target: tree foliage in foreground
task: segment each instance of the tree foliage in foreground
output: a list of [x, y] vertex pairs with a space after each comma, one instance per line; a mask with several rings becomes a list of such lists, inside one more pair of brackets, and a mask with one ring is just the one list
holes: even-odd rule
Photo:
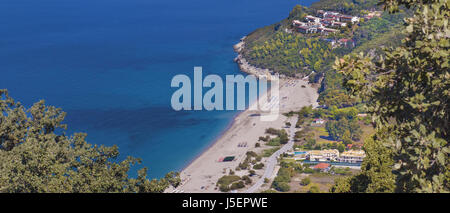
[[[449, 126], [450, 122], [449, 117], [450, 83], [449, 62], [450, 32], [448, 24], [450, 13], [448, 0], [383, 0], [382, 2], [388, 12], [397, 12], [401, 5], [415, 10], [414, 17], [406, 20], [405, 38], [400, 47], [384, 50], [385, 58], [379, 57], [379, 60], [363, 54], [349, 56], [336, 60], [336, 70], [340, 70], [344, 77], [344, 84], [352, 94], [366, 100], [367, 111], [371, 113], [377, 131], [374, 138], [376, 149], [366, 149], [368, 156], [379, 158], [380, 162], [371, 157], [365, 160], [366, 167], [372, 169], [363, 171], [359, 178], [363, 181], [355, 181], [356, 177], [346, 180], [339, 180], [333, 191], [344, 192], [357, 192], [370, 187], [372, 192], [393, 191], [390, 181], [383, 183], [379, 177], [392, 173], [395, 177], [395, 192], [450, 192]], [[372, 151], [381, 149], [381, 145], [392, 151], [391, 158], [379, 156]], [[385, 166], [392, 160], [391, 172], [387, 172]], [[370, 184], [375, 180], [376, 184]]]
[[34, 104], [28, 111], [19, 103], [10, 98], [6, 90], [0, 90], [0, 192], [55, 192], [59, 193], [70, 192], [162, 192], [171, 185], [176, 186], [180, 183], [179, 173], [170, 172], [163, 178], [150, 180], [146, 178], [147, 168], [139, 169], [137, 178], [127, 177], [131, 166], [141, 162], [138, 158], [129, 157], [121, 162], [117, 160], [119, 154], [117, 146], [111, 147], [92, 145], [85, 141], [86, 134], [77, 133], [72, 136], [67, 136], [63, 133], [59, 133], [66, 129], [66, 125], [62, 124], [65, 114], [62, 110], [51, 106], [46, 106], [43, 101]]

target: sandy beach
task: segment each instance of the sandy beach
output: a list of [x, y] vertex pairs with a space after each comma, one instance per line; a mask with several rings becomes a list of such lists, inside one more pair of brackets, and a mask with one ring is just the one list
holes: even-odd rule
[[[216, 184], [218, 179], [228, 173], [230, 169], [234, 170], [245, 157], [247, 151], [254, 151], [259, 153], [268, 148], [263, 145], [259, 148], [255, 148], [258, 138], [265, 135], [265, 130], [270, 127], [278, 129], [285, 128], [285, 121], [295, 122], [293, 118], [288, 118], [282, 115], [282, 113], [301, 109], [302, 107], [312, 105], [317, 107], [317, 89], [308, 84], [307, 81], [301, 79], [286, 78], [280, 79], [279, 88], [279, 97], [275, 97], [280, 100], [279, 109], [280, 110], [278, 118], [273, 121], [262, 121], [260, 115], [261, 112], [248, 110], [241, 113], [235, 118], [232, 124], [227, 131], [206, 150], [181, 172], [182, 184], [176, 189], [171, 189], [167, 192], [221, 192], [217, 189]], [[258, 75], [265, 74], [270, 70], [256, 68], [247, 63], [240, 54], [236, 59], [241, 71]], [[235, 156], [234, 160], [230, 162], [221, 162], [218, 160], [227, 156]], [[245, 45], [241, 39], [241, 42], [234, 46], [235, 50], [239, 53]], [[249, 171], [236, 171], [236, 175], [246, 175]], [[263, 170], [257, 170], [257, 177], [262, 171]], [[267, 159], [263, 158], [263, 164]]]

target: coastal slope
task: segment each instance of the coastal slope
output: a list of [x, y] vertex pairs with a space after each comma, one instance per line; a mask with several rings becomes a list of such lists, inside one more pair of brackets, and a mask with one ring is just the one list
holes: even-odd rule
[[[271, 128], [281, 129], [285, 127], [285, 122], [293, 120], [281, 114], [285, 112], [300, 110], [303, 106], [317, 106], [318, 93], [316, 88], [309, 84], [305, 80], [293, 78], [284, 78], [280, 80], [279, 98], [280, 102], [280, 110], [278, 118], [273, 122], [261, 121], [257, 111], [247, 110], [239, 114], [234, 120], [232, 124], [226, 132], [208, 149], [204, 152], [181, 172], [182, 184], [171, 192], [220, 192], [216, 184], [219, 178], [227, 174], [230, 170], [234, 170], [245, 157], [248, 151], [261, 152], [265, 147], [255, 147], [259, 137], [264, 135], [266, 129]], [[262, 70], [238, 60], [238, 63], [242, 71], [252, 74], [257, 74], [264, 73], [270, 70]], [[221, 162], [218, 160], [227, 156], [235, 156], [235, 160], [228, 162]], [[235, 46], [235, 50], [239, 53], [243, 44], [242, 42]], [[263, 170], [258, 170], [256, 174], [255, 180], [262, 175]], [[245, 171], [236, 171], [236, 175], [245, 175]], [[267, 164], [267, 158], [263, 158], [262, 162]], [[244, 146], [239, 146], [239, 144], [247, 144]]]

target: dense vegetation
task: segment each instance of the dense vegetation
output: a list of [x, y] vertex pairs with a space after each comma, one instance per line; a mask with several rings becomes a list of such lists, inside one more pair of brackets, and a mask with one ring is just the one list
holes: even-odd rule
[[[311, 80], [316, 82], [325, 74], [332, 75], [327, 72], [332, 70], [332, 64], [336, 56], [342, 56], [351, 52], [354, 47], [332, 47], [330, 43], [325, 39], [334, 39], [345, 38], [352, 39], [360, 50], [368, 51], [371, 50], [376, 50], [385, 45], [395, 45], [399, 43], [397, 39], [389, 39], [389, 42], [378, 40], [374, 42], [373, 40], [379, 37], [383, 37], [396, 38], [397, 33], [393, 33], [399, 28], [405, 13], [391, 14], [385, 13], [380, 18], [376, 17], [369, 20], [364, 20], [358, 25], [350, 25], [341, 29], [340, 33], [328, 35], [310, 34], [295, 33], [291, 25], [293, 20], [302, 20], [307, 15], [315, 15], [317, 10], [322, 9], [336, 11], [343, 13], [361, 16], [367, 13], [371, 9], [380, 9], [376, 4], [378, 0], [364, 1], [360, 1], [342, 0], [334, 1], [323, 0], [312, 4], [310, 8], [297, 5], [290, 13], [288, 17], [280, 22], [257, 30], [253, 32], [245, 38], [246, 46], [244, 49], [243, 54], [250, 64], [263, 68], [267, 68], [276, 72], [290, 76], [297, 74], [305, 76], [311, 74], [314, 70], [314, 74], [309, 76]], [[341, 91], [336, 90], [328, 93], [335, 95], [343, 96]], [[327, 85], [323, 87], [333, 87], [333, 85]]]
[[450, 192], [449, 123], [450, 78], [449, 65], [450, 30], [448, 24], [448, 19], [450, 15], [449, 2], [445, 0], [434, 0], [430, 1], [416, 0], [383, 0], [384, 5], [389, 12], [398, 12], [401, 5], [415, 10], [414, 17], [406, 20], [405, 37], [399, 47], [384, 49], [383, 58], [375, 57], [365, 54], [352, 54], [336, 61], [335, 68], [344, 75], [344, 84], [351, 94], [360, 98], [364, 98], [366, 109], [372, 116], [376, 130], [373, 140], [364, 147], [368, 156], [364, 161], [362, 173], [354, 177], [338, 181], [331, 191], [335, 192]]
[[309, 38], [302, 35], [283, 32], [278, 31], [274, 36], [260, 45], [254, 45], [245, 57], [254, 65], [258, 67], [262, 67], [291, 76], [292, 76], [298, 73], [302, 74], [309, 70], [308, 67], [316, 71], [321, 70], [324, 64], [334, 58], [331, 52], [331, 44], [318, 38]]
[[[370, 1], [354, 0], [323, 0], [312, 4], [310, 8], [295, 6], [288, 18], [278, 23], [256, 31], [247, 37], [248, 48], [246, 53], [250, 63], [288, 75], [299, 74], [305, 75], [315, 71], [310, 77], [310, 82], [321, 82], [319, 102], [325, 109], [310, 110], [306, 108], [300, 112], [287, 113], [287, 117], [299, 113], [299, 119], [295, 126], [299, 127], [314, 118], [327, 118], [326, 130], [333, 139], [344, 142], [358, 139], [361, 133], [354, 117], [355, 113], [369, 113], [363, 123], [371, 123], [375, 128], [376, 133], [364, 140], [364, 149], [367, 155], [363, 163], [361, 173], [355, 176], [340, 179], [330, 191], [335, 192], [448, 192], [450, 187], [449, 154], [449, 81], [449, 39], [450, 31], [448, 27], [449, 3], [444, 0], [374, 0]], [[315, 43], [326, 37], [318, 35], [291, 35], [289, 25], [293, 19], [302, 19], [306, 13], [313, 14], [319, 9], [336, 11], [347, 14], [360, 15], [367, 13], [372, 8], [386, 10], [381, 17], [368, 20], [362, 20], [360, 24], [340, 32], [335, 38], [351, 38], [357, 45], [353, 48], [326, 48]], [[296, 132], [295, 140], [303, 140], [303, 149], [322, 149], [310, 136], [311, 132], [308, 126], [302, 126], [303, 130]], [[280, 192], [286, 188], [285, 180], [290, 176], [285, 170], [274, 185]], [[333, 65], [319, 53], [324, 53], [328, 56], [341, 58]], [[294, 43], [301, 40], [312, 42], [312, 45]], [[312, 60], [320, 60], [320, 65], [314, 67], [316, 61], [307, 61], [309, 55]], [[305, 52], [309, 53], [305, 57], [296, 55]], [[272, 51], [277, 46], [280, 51]], [[294, 59], [299, 60], [298, 67]], [[340, 115], [343, 110], [347, 111]]]
[[302, 167], [300, 164], [292, 163], [287, 163], [282, 161], [281, 163], [281, 167], [278, 172], [277, 175], [272, 183], [272, 188], [273, 188], [281, 192], [286, 192], [290, 190], [289, 182], [296, 172], [297, 173], [298, 173], [302, 171]]
[[141, 161], [137, 158], [129, 157], [121, 162], [117, 159], [119, 152], [116, 146], [111, 147], [92, 145], [86, 142], [86, 134], [77, 133], [72, 136], [67, 136], [62, 132], [67, 128], [63, 123], [65, 114], [62, 110], [51, 106], [46, 106], [43, 101], [36, 103], [28, 110], [9, 96], [7, 90], [0, 90], [0, 163], [0, 192], [55, 192], [59, 193], [74, 192], [162, 192], [171, 185], [176, 187], [180, 182], [179, 174], [171, 172], [165, 178], [150, 180], [146, 178], [147, 168], [140, 169], [136, 178], [129, 178], [130, 167]]
[[369, 8], [373, 8], [377, 6], [378, 0], [323, 0], [316, 2], [312, 3], [310, 7], [317, 10], [321, 9], [324, 10], [336, 11], [342, 13], [347, 14], [356, 15], [360, 14], [360, 11]]
[[335, 120], [331, 120], [326, 123], [326, 129], [332, 139], [338, 141], [342, 141], [346, 144], [350, 144], [352, 140], [359, 140], [362, 133], [359, 125], [355, 119], [348, 120], [347, 118], [341, 118], [343, 119]]

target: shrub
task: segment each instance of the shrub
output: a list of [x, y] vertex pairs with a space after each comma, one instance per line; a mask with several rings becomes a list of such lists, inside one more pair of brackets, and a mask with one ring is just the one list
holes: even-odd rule
[[280, 137], [277, 137], [272, 139], [265, 145], [272, 146], [279, 146], [281, 143]]
[[255, 165], [254, 164], [253, 169], [254, 169], [258, 170], [263, 168], [264, 166], [264, 164], [262, 163], [260, 163]]
[[268, 149], [263, 151], [263, 155], [264, 157], [268, 157], [270, 156], [278, 150], [281, 148], [279, 147], [274, 147], [276, 148]]
[[217, 184], [220, 185], [225, 185], [227, 186], [233, 182], [237, 181], [241, 179], [239, 176], [235, 175], [226, 175], [222, 177], [218, 180]]
[[303, 173], [313, 173], [316, 171], [314, 169], [310, 168], [304, 168], [303, 171]]
[[302, 179], [300, 183], [301, 185], [305, 186], [310, 184], [311, 182], [310, 178], [307, 177], [307, 178]]
[[249, 165], [248, 166], [248, 162], [245, 161], [241, 163], [238, 165], [239, 168], [243, 170], [247, 169]]
[[246, 175], [241, 178], [245, 183], [246, 185], [247, 183], [247, 185], [252, 183], [252, 181], [249, 176]]
[[231, 190], [230, 189], [228, 185], [219, 185], [219, 190], [223, 192], [227, 192]]
[[264, 137], [262, 136], [259, 137], [259, 141], [263, 141], [266, 142], [270, 139], [270, 135], [269, 137], [268, 135]]
[[246, 154], [247, 156], [254, 157], [258, 156], [255, 152], [251, 151], [248, 151]]
[[266, 190], [265, 190], [260, 193], [277, 193], [277, 191], [270, 189]]
[[308, 193], [320, 193], [320, 191], [318, 187], [316, 186], [311, 186], [309, 190], [308, 189]]
[[266, 132], [267, 134], [276, 135], [278, 136], [280, 134], [280, 130], [278, 130], [274, 128], [270, 128], [266, 129]]
[[280, 142], [281, 144], [285, 144], [288, 143], [289, 139], [289, 138], [286, 132], [284, 130], [284, 135], [283, 133], [280, 137]]
[[275, 189], [282, 192], [286, 192], [290, 190], [290, 187], [288, 183], [284, 182], [280, 182], [276, 184]]
[[233, 190], [240, 189], [245, 187], [245, 185], [243, 181], [238, 181], [240, 182], [235, 182], [231, 185], [230, 189]]

